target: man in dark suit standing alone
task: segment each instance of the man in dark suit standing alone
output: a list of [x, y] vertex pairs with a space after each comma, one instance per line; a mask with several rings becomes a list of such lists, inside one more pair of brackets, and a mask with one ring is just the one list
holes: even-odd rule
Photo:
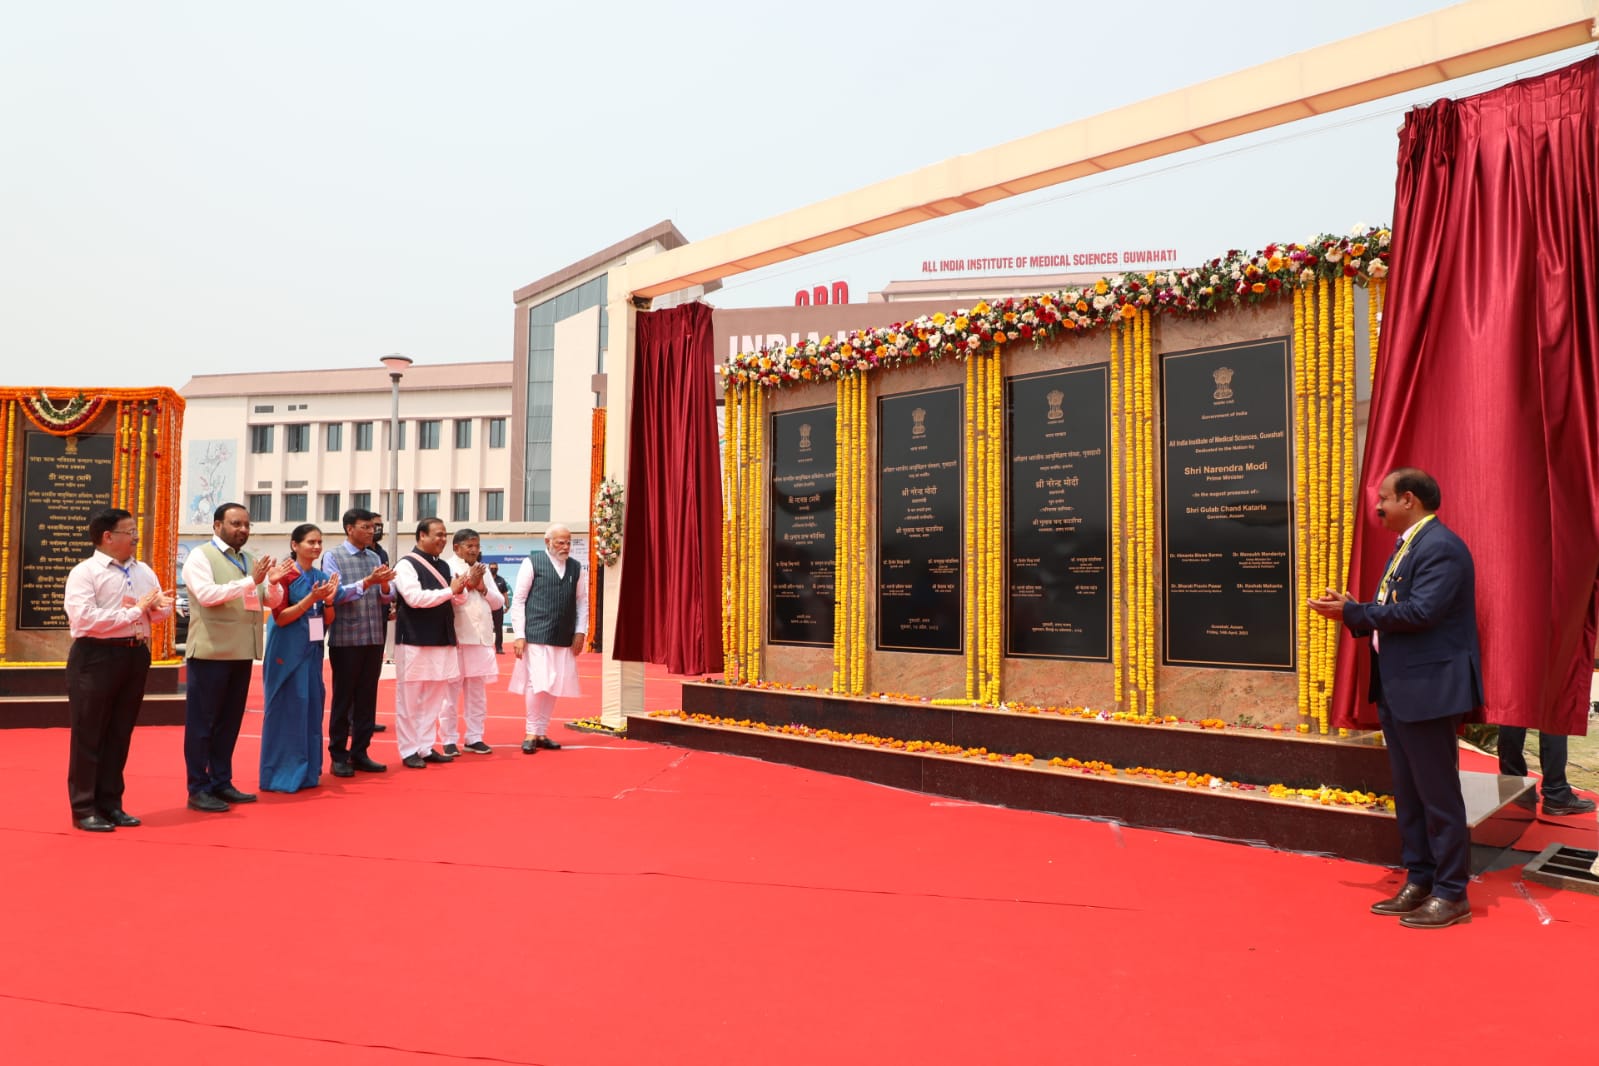
[[1467, 545], [1435, 517], [1441, 498], [1436, 480], [1418, 468], [1400, 468], [1386, 475], [1377, 492], [1377, 514], [1386, 529], [1400, 536], [1373, 601], [1365, 604], [1331, 588], [1308, 605], [1320, 615], [1344, 623], [1354, 636], [1372, 636], [1370, 699], [1376, 702], [1393, 773], [1395, 802], [1408, 881], [1396, 896], [1371, 905], [1372, 913], [1400, 916], [1401, 923], [1413, 928], [1441, 928], [1471, 919], [1465, 890], [1469, 876], [1469, 835], [1459, 778], [1457, 732], [1464, 716], [1484, 703], [1475, 604], [1474, 564]]

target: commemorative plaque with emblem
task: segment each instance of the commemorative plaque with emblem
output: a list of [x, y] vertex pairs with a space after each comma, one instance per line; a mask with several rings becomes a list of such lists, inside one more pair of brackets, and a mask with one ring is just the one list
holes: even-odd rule
[[964, 418], [962, 388], [955, 386], [879, 398], [878, 614], [877, 641], [879, 649], [953, 653], [962, 651], [962, 454]]
[[1103, 364], [1007, 378], [1008, 441], [1007, 655], [1018, 657], [1102, 660], [1109, 659], [1110, 602], [1109, 588], [1108, 365]]
[[769, 611], [769, 643], [776, 645], [832, 646], [834, 638], [835, 491], [836, 487], [835, 407], [825, 406], [773, 413], [771, 423], [770, 540]]
[[1162, 358], [1162, 387], [1165, 512], [1165, 660], [1168, 664], [1285, 670], [1294, 668], [1294, 573], [1292, 511], [1293, 467], [1289, 440], [1291, 383], [1288, 339], [1273, 339], [1169, 354]]
[[88, 524], [93, 512], [112, 503], [113, 437], [107, 433], [56, 436], [40, 432], [25, 433], [25, 452], [17, 628], [25, 630], [65, 630], [68, 625], [61, 596], [72, 567], [89, 554]]

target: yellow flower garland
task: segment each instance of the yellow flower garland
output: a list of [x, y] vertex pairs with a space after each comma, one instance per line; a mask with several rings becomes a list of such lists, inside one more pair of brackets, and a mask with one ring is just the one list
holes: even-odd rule
[[5, 401], [0, 421], [0, 426], [3, 430], [3, 452], [4, 458], [3, 491], [0, 495], [0, 506], [3, 510], [3, 518], [0, 522], [0, 657], [5, 654], [7, 626], [3, 622], [8, 616], [8, 593], [10, 582], [10, 562], [13, 554], [12, 535], [13, 473], [15, 469], [15, 449], [18, 430], [16, 423], [16, 412], [18, 405], [15, 401]]
[[[1295, 788], [1279, 783], [1261, 786], [1242, 783], [1206, 773], [1136, 766], [1118, 767], [1101, 760], [1054, 757], [1042, 764], [1053, 770], [1069, 770], [1104, 776], [1147, 777], [1167, 785], [1209, 790], [1262, 791], [1275, 800], [1308, 800], [1321, 805], [1351, 806], [1392, 812], [1395, 804], [1391, 795], [1321, 786], [1313, 789]], [[740, 719], [675, 709], [652, 711], [648, 716], [719, 728], [799, 737], [836, 743], [991, 762], [1031, 766], [1039, 759], [1030, 753], [996, 753], [984, 747], [968, 747], [935, 740], [906, 740], [861, 732], [852, 733], [797, 724], [774, 725], [746, 718]]]
[[1124, 704], [1126, 666], [1124, 644], [1125, 629], [1124, 584], [1125, 524], [1123, 514], [1123, 472], [1125, 457], [1122, 428], [1125, 415], [1125, 375], [1122, 370], [1118, 348], [1120, 333], [1114, 329], [1109, 331], [1110, 345], [1110, 418], [1111, 451], [1108, 463], [1111, 483], [1110, 538], [1112, 581], [1110, 592], [1111, 600], [1111, 651], [1113, 682], [1113, 703], [1119, 707]]

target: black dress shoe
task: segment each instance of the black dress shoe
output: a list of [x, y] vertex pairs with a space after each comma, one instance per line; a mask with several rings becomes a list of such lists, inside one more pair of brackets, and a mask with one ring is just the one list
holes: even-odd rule
[[357, 770], [370, 773], [380, 773], [386, 771], [386, 765], [375, 761], [365, 754], [351, 757], [351, 765]]
[[193, 794], [189, 797], [187, 804], [189, 809], [202, 812], [215, 813], [227, 812], [231, 809], [229, 805], [211, 794], [202, 792]]
[[127, 813], [120, 809], [115, 809], [104, 812], [104, 818], [115, 826], [121, 828], [139, 827], [142, 823], [140, 819]]
[[90, 832], [112, 832], [116, 827], [112, 822], [97, 814], [92, 814], [86, 817], [74, 819], [73, 823], [74, 827], [80, 830]]
[[425, 762], [434, 763], [449, 763], [454, 761], [455, 756], [430, 749], [429, 751], [423, 758]]
[[1592, 812], [1596, 809], [1595, 801], [1578, 796], [1573, 793], [1562, 799], [1552, 801], [1546, 798], [1543, 805], [1543, 811], [1546, 815], [1555, 816], [1565, 816], [1582, 814]]
[[212, 794], [217, 798], [229, 804], [245, 804], [257, 802], [257, 795], [243, 792], [230, 785], [226, 785], [213, 790]]
[[335, 777], [346, 778], [353, 777], [355, 772], [354, 769], [349, 762], [333, 762], [331, 765], [331, 772]]
[[1471, 918], [1470, 903], [1464, 899], [1456, 901], [1447, 900], [1434, 896], [1429, 896], [1420, 906], [1400, 918], [1401, 924], [1413, 928], [1431, 929], [1442, 928], [1458, 923], [1469, 922]]
[[374, 733], [382, 733], [387, 731], [387, 725], [379, 723], [374, 725], [373, 730]]
[[1430, 887], [1424, 887], [1414, 883], [1407, 882], [1395, 896], [1371, 905], [1370, 910], [1374, 914], [1390, 916], [1397, 916], [1409, 913], [1417, 909], [1430, 895]]
[[417, 769], [425, 769], [427, 764], [422, 756], [417, 754], [404, 757], [401, 764], [408, 768]]
[[525, 754], [536, 754], [538, 748], [536, 738], [532, 736], [527, 736], [521, 744], [521, 751]]
[[540, 736], [535, 738], [535, 747], [551, 750], [559, 750], [561, 745], [545, 736]]

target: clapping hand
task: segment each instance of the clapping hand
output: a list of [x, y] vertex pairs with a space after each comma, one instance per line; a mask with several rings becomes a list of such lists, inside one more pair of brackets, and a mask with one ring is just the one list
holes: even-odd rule
[[332, 603], [339, 590], [339, 583], [337, 577], [329, 577], [326, 581], [317, 586], [315, 591], [318, 597], [327, 602]]
[[262, 583], [274, 561], [271, 556], [263, 555], [255, 559], [250, 576], [253, 583], [258, 585]]
[[291, 558], [286, 558], [281, 561], [267, 560], [272, 563], [270, 574], [270, 579], [276, 584], [285, 584], [292, 580], [296, 570], [295, 561]]
[[484, 576], [487, 572], [487, 567], [480, 562], [473, 565], [468, 572], [469, 584], [483, 592], [484, 590]]
[[136, 606], [142, 613], [149, 613], [153, 610], [161, 611], [171, 607], [174, 601], [171, 594], [158, 588], [146, 593], [136, 601]]
[[363, 585], [366, 589], [378, 584], [388, 584], [393, 578], [395, 572], [391, 566], [384, 564], [378, 567], [364, 579]]
[[453, 594], [460, 594], [469, 582], [469, 574], [458, 574], [453, 577], [450, 583], [450, 587]]

